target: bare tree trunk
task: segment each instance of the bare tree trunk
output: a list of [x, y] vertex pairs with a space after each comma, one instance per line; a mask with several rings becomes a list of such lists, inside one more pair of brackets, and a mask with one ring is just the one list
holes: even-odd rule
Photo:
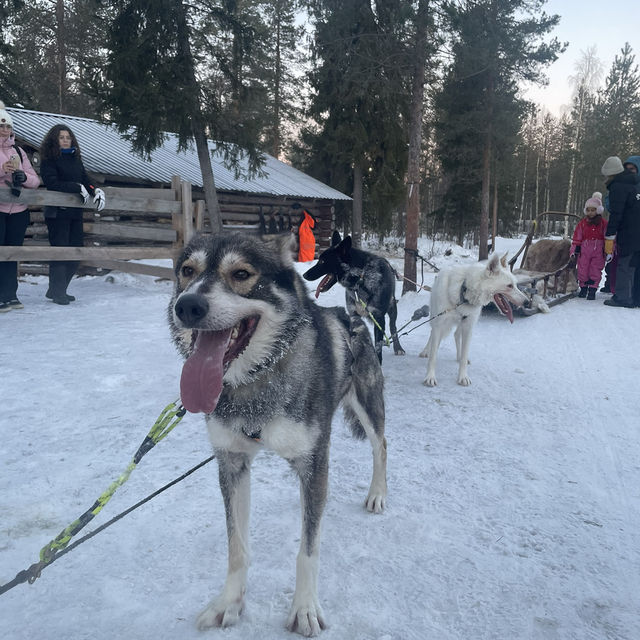
[[[570, 169], [568, 185], [567, 197], [565, 209], [565, 213], [569, 213], [571, 206], [571, 202], [573, 195], [573, 186], [575, 170], [576, 160], [576, 154], [575, 149], [572, 154]], [[563, 235], [564, 239], [568, 237], [568, 216], [564, 217]]]
[[[550, 207], [550, 164], [547, 157], [547, 152], [545, 146], [545, 211], [549, 211]], [[545, 221], [545, 234], [549, 234], [549, 228], [550, 220], [548, 215]]]
[[518, 232], [523, 233], [524, 210], [525, 204], [526, 182], [526, 177], [528, 165], [528, 141], [526, 141], [525, 146], [525, 150], [524, 165], [522, 187], [521, 195], [521, 199], [518, 222]]
[[352, 212], [352, 237], [353, 245], [357, 248], [361, 248], [362, 230], [362, 211], [363, 201], [362, 197], [363, 189], [363, 177], [362, 166], [359, 160], [354, 162], [353, 173], [354, 184], [353, 189]]
[[540, 155], [538, 152], [536, 161], [535, 184], [535, 214], [536, 216], [540, 213], [539, 204], [540, 174], [539, 176], [540, 162]]
[[281, 115], [280, 111], [281, 105], [282, 62], [281, 53], [281, 19], [279, 11], [276, 18], [276, 31], [275, 35], [276, 41], [274, 91], [274, 109], [272, 135], [272, 142], [271, 153], [274, 157], [278, 158], [281, 146], [281, 138], [280, 134], [281, 122], [280, 123]]
[[[576, 159], [582, 124], [585, 88], [582, 84], [578, 90], [578, 110], [575, 134], [572, 146], [572, 154], [567, 192], [567, 197], [565, 209], [565, 213], [570, 213], [574, 182], [575, 173]], [[569, 218], [565, 215], [564, 220], [563, 238], [568, 238], [568, 232]]]
[[[212, 233], [216, 234], [224, 231], [220, 212], [208, 143], [199, 100], [200, 93], [195, 71], [195, 65], [188, 36], [179, 42], [186, 64], [186, 70], [193, 97], [192, 133], [194, 138], [202, 177], [206, 206]], [[183, 9], [179, 14], [180, 18], [179, 32], [183, 34], [189, 33], [185, 14], [186, 8], [180, 3]]]
[[424, 83], [427, 54], [426, 41], [429, 0], [419, 0], [416, 19], [417, 23], [415, 50], [415, 63], [412, 87], [412, 94], [409, 129], [409, 143], [407, 181], [406, 227], [405, 244], [403, 294], [409, 291], [415, 291], [417, 253], [417, 242], [419, 230], [420, 206], [420, 162], [422, 135], [422, 124], [424, 109]]
[[497, 223], [498, 203], [498, 182], [497, 177], [494, 180], [493, 201], [492, 224], [492, 252], [496, 250]]
[[65, 100], [67, 91], [66, 68], [66, 41], [64, 11], [64, 0], [56, 0], [56, 41], [58, 56], [58, 105], [59, 113], [65, 113], [66, 107]]
[[194, 118], [194, 138], [203, 181], [203, 187], [209, 220], [212, 233], [221, 233], [223, 229], [222, 219], [217, 196], [208, 143], [204, 128], [201, 124], [196, 129], [196, 122]]
[[[484, 260], [488, 258], [488, 227], [490, 203], [491, 155], [492, 151], [492, 104], [489, 110], [485, 140], [483, 151], [482, 178], [481, 205], [481, 211], [479, 233], [479, 260]], [[491, 81], [489, 90], [493, 91], [493, 85]]]

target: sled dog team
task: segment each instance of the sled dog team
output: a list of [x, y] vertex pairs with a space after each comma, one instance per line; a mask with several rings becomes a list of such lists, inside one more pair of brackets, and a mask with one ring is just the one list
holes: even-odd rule
[[[191, 239], [176, 264], [176, 283], [168, 314], [173, 340], [185, 360], [180, 381], [182, 402], [187, 411], [203, 412], [218, 464], [228, 535], [228, 571], [222, 590], [198, 617], [198, 628], [225, 627], [236, 623], [244, 608], [249, 558], [250, 465], [259, 451], [266, 448], [285, 458], [299, 477], [302, 515], [302, 534], [296, 564], [296, 584], [286, 628], [305, 636], [315, 636], [327, 625], [317, 594], [319, 530], [327, 495], [330, 430], [334, 412], [342, 404], [346, 421], [355, 437], [369, 440], [373, 456], [373, 472], [364, 507], [375, 514], [383, 511], [387, 494], [385, 420], [381, 359], [387, 314], [396, 355], [405, 354], [397, 338], [393, 269], [386, 260], [352, 247], [350, 238], [334, 237], [332, 246], [320, 255], [317, 264], [303, 274], [306, 280], [321, 279], [315, 297], [338, 282], [345, 287], [347, 309], [321, 307], [309, 298], [306, 284], [294, 268], [289, 237], [277, 237], [267, 242], [242, 235], [200, 236]], [[492, 301], [512, 321], [511, 303], [519, 305], [526, 301], [504, 260], [494, 256], [486, 266], [460, 267], [438, 274], [431, 295], [431, 336], [423, 354], [430, 359], [424, 385], [435, 386], [436, 353], [442, 340], [454, 326], [459, 367], [458, 384], [468, 385], [467, 365], [471, 333], [483, 306]], [[315, 377], [310, 386], [308, 371], [330, 371], [331, 375]], [[363, 318], [374, 324], [374, 344]]]

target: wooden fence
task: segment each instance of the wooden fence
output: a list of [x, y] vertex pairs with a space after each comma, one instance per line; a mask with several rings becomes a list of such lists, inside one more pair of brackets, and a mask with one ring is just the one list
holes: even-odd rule
[[[98, 214], [91, 200], [84, 206], [78, 195], [39, 189], [23, 189], [19, 198], [13, 196], [8, 188], [0, 188], [0, 202], [25, 203], [31, 211], [31, 224], [26, 234], [24, 247], [0, 246], [0, 261], [17, 261], [21, 263], [34, 263], [67, 260], [76, 260], [105, 269], [150, 275], [173, 279], [173, 268], [145, 264], [129, 261], [149, 259], [176, 259], [185, 244], [196, 231], [204, 228], [205, 201], [192, 201], [191, 184], [175, 176], [170, 189], [154, 189], [105, 187], [106, 208]], [[42, 208], [48, 205], [84, 208], [85, 247], [49, 247]]]

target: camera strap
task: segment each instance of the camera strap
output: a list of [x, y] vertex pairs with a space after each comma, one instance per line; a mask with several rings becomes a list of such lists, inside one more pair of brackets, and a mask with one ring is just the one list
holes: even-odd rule
[[22, 165], [24, 162], [24, 157], [22, 151], [17, 145], [13, 145], [13, 147], [16, 151], [20, 159]]

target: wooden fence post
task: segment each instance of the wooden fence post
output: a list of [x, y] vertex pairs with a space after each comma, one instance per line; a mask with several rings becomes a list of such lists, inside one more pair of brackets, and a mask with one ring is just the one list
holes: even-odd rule
[[194, 234], [193, 217], [192, 187], [190, 182], [182, 180], [181, 187], [182, 218], [183, 232], [183, 242], [186, 245]]
[[[176, 212], [172, 212], [172, 227], [176, 232], [176, 239], [174, 243], [174, 254], [173, 265], [175, 269], [177, 258], [182, 252], [184, 246], [183, 227], [180, 218], [180, 214]], [[182, 196], [181, 187], [181, 178], [178, 176], [172, 176], [171, 183], [171, 187], [175, 195], [175, 200], [180, 201]]]

